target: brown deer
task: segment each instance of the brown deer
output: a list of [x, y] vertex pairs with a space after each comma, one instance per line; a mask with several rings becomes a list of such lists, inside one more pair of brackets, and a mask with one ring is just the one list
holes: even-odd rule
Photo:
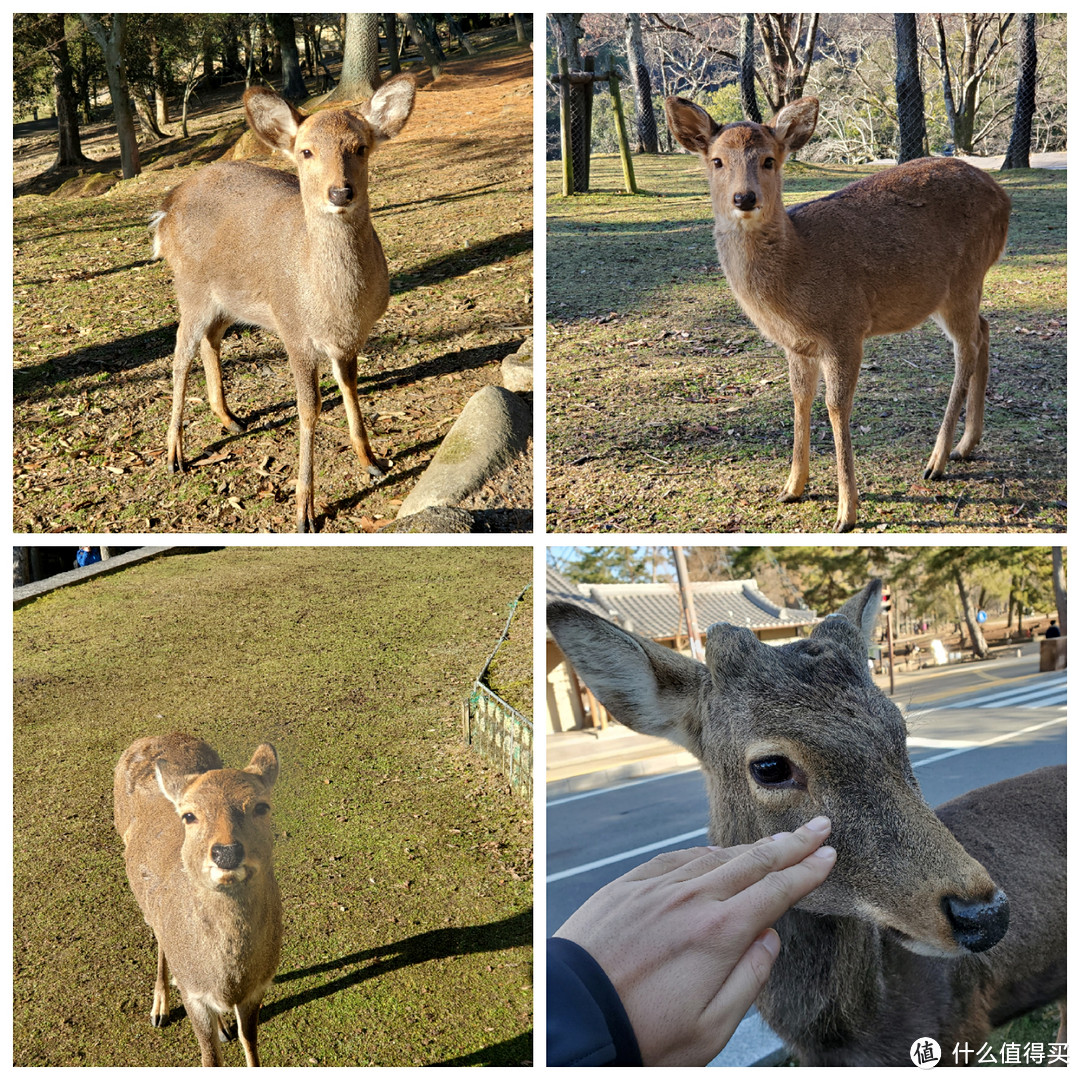
[[810, 410], [822, 375], [839, 473], [836, 531], [847, 532], [856, 524], [858, 497], [850, 429], [853, 402], [865, 338], [905, 331], [932, 317], [954, 343], [955, 372], [947, 408], [923, 477], [938, 479], [944, 475], [961, 408], [966, 403], [964, 434], [950, 457], [966, 460], [981, 440], [989, 358], [989, 326], [979, 311], [985, 275], [1005, 249], [1010, 210], [1009, 195], [983, 171], [955, 159], [924, 159], [908, 162], [847, 186], [831, 196], [785, 209], [781, 195], [784, 160], [809, 140], [817, 123], [818, 100], [804, 97], [782, 109], [769, 126], [744, 121], [720, 126], [702, 109], [688, 100], [669, 96], [666, 109], [670, 130], [685, 149], [701, 154], [707, 168], [715, 218], [714, 235], [720, 262], [735, 298], [762, 333], [785, 349], [794, 404], [794, 441], [791, 471], [779, 498], [786, 502], [801, 499], [809, 476]]
[[719, 623], [708, 631], [705, 665], [627, 631], [575, 605], [559, 602], [548, 605], [548, 629], [594, 695], [615, 717], [636, 731], [668, 737], [699, 757], [709, 793], [711, 843], [727, 846], [794, 829], [819, 813], [830, 817], [837, 863], [825, 882], [776, 923], [783, 947], [757, 1003], [762, 1015], [805, 1065], [908, 1065], [912, 1043], [927, 1036], [937, 1041], [948, 1064], [957, 1044], [978, 1051], [990, 1027], [1046, 1003], [1062, 1001], [1062, 1032], [1066, 981], [1066, 791], [1064, 766], [1046, 768], [970, 792], [932, 811], [923, 799], [907, 753], [905, 718], [869, 676], [866, 651], [879, 609], [880, 581], [873, 581], [804, 639], [776, 648], [761, 643], [750, 630]]
[[315, 528], [313, 459], [315, 426], [321, 409], [319, 362], [328, 359], [342, 394], [354, 450], [371, 477], [382, 477], [384, 465], [374, 458], [363, 423], [357, 394], [357, 356], [390, 300], [387, 263], [371, 220], [368, 195], [368, 158], [378, 145], [399, 133], [414, 107], [415, 83], [409, 75], [388, 80], [363, 107], [327, 110], [305, 117], [271, 90], [255, 86], [243, 95], [248, 124], [262, 141], [296, 163], [297, 176], [245, 162], [214, 163], [170, 191], [151, 222], [155, 257], [164, 257], [173, 270], [180, 314], [173, 368], [173, 399], [167, 458], [169, 472], [184, 471], [182, 416], [188, 372], [197, 349], [201, 351], [210, 408], [229, 432], [240, 433], [245, 429], [225, 404], [220, 361], [220, 343], [228, 327], [236, 322], [263, 327], [277, 334], [284, 344], [295, 381], [300, 428], [299, 470], [296, 488], [298, 532]]
[[198, 1040], [202, 1066], [223, 1065], [220, 1036], [240, 1035], [248, 1066], [258, 1066], [257, 1029], [260, 1003], [278, 968], [282, 934], [282, 906], [273, 870], [270, 794], [279, 770], [275, 748], [261, 743], [245, 770], [224, 769], [217, 753], [206, 743], [183, 733], [139, 739], [124, 752], [114, 772], [114, 823], [124, 842], [128, 881], [158, 945], [158, 966], [150, 1021], [158, 1028], [169, 1018], [169, 978], [176, 983]]

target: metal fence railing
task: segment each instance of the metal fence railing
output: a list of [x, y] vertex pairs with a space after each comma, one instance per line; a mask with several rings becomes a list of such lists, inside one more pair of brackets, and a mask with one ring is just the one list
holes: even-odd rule
[[495, 647], [473, 685], [473, 690], [463, 706], [463, 739], [466, 744], [502, 771], [508, 778], [513, 791], [531, 801], [533, 789], [533, 721], [507, 702], [486, 684], [486, 680], [491, 663], [507, 636], [518, 604], [531, 587], [531, 582], [511, 604], [506, 626]]

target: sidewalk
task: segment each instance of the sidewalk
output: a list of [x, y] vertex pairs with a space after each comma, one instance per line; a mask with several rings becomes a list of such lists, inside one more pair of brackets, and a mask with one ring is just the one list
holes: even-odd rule
[[697, 767], [697, 760], [691, 753], [666, 739], [638, 734], [621, 725], [613, 724], [604, 729], [575, 730], [558, 733], [548, 733], [546, 737], [546, 792], [549, 800], [648, 776]]

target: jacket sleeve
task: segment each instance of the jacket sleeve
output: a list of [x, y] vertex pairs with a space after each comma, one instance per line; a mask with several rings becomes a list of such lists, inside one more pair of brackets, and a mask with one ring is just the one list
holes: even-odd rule
[[555, 937], [547, 941], [547, 1064], [551, 1066], [587, 1066], [604, 1065], [639, 1066], [643, 1063], [630, 1021], [614, 987], [597, 961], [584, 948], [569, 940]]

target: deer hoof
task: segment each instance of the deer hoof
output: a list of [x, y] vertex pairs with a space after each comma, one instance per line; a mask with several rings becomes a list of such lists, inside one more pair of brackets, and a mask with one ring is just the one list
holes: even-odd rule
[[384, 469], [379, 467], [379, 465], [372, 463], [367, 466], [367, 471], [370, 477], [377, 480], [382, 479], [385, 475]]
[[223, 423], [223, 427], [229, 432], [235, 434], [240, 434], [246, 431], [245, 425], [233, 416], [228, 422]]
[[802, 493], [794, 493], [785, 489], [778, 495], [778, 501], [785, 503], [797, 502], [802, 500]]

